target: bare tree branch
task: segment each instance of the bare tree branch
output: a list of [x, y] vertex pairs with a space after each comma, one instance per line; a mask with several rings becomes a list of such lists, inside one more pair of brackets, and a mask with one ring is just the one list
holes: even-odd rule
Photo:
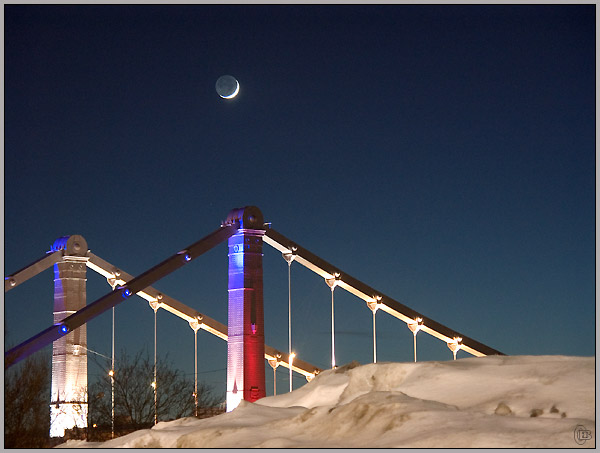
[[[154, 363], [147, 352], [139, 352], [132, 356], [128, 354], [122, 350], [117, 361], [118, 366], [115, 372], [115, 430], [119, 433], [154, 426], [154, 390], [151, 384], [154, 379]], [[159, 422], [194, 415], [193, 381], [186, 378], [182, 371], [175, 369], [166, 356], [157, 360], [157, 410]], [[111, 427], [111, 382], [106, 369], [106, 374], [90, 386], [89, 409], [91, 425], [95, 424], [100, 427]], [[204, 384], [198, 384], [198, 408], [215, 408], [223, 398], [213, 396], [212, 389]]]

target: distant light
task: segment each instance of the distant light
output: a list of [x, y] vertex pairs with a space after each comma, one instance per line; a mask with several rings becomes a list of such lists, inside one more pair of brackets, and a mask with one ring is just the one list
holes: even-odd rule
[[157, 385], [155, 381], [154, 381], [150, 384], [155, 390], [157, 386]]
[[113, 375], [114, 377], [114, 370], [110, 370], [108, 373], [108, 375], [112, 377]]

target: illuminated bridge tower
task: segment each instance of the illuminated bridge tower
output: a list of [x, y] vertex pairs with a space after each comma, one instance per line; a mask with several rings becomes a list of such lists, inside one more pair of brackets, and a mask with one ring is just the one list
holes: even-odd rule
[[[64, 437], [64, 430], [76, 427], [85, 428], [87, 424], [88, 405], [87, 400], [87, 355], [86, 324], [54, 341], [52, 358], [51, 419], [50, 437]], [[57, 323], [86, 305], [86, 281], [87, 243], [82, 236], [74, 235], [57, 239], [52, 247], [52, 251], [64, 250], [62, 260], [54, 264], [54, 323]]]
[[262, 248], [264, 231], [262, 213], [257, 207], [247, 207], [240, 209], [235, 209], [230, 212], [226, 223], [231, 224], [240, 221], [240, 230], [228, 239], [229, 255], [228, 312], [228, 351], [227, 374], [227, 411], [234, 410], [242, 399], [253, 402], [266, 395], [265, 382], [263, 292]]

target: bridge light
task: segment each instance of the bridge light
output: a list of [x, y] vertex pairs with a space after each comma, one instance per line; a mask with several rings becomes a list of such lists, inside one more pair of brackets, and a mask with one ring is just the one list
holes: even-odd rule
[[462, 348], [462, 338], [460, 337], [454, 337], [451, 341], [447, 343], [448, 348], [452, 351], [454, 360], [456, 360], [456, 356], [458, 351]]
[[423, 319], [419, 317], [412, 321], [407, 323], [408, 328], [410, 329], [412, 333], [416, 336], [416, 335], [422, 327], [423, 325]]
[[110, 369], [112, 370], [109, 370], [108, 375], [109, 376], [111, 377], [114, 376], [114, 370]]
[[128, 288], [125, 288], [123, 291], [123, 297], [126, 298], [130, 297], [132, 295], [132, 291]]
[[67, 334], [69, 331], [68, 325], [62, 324], [59, 329], [62, 334]]
[[187, 262], [191, 261], [192, 257], [191, 253], [187, 250], [182, 250], [176, 253], [181, 256], [182, 256], [184, 261]]
[[150, 384], [153, 389], [156, 389], [157, 385], [155, 381], [154, 381]]

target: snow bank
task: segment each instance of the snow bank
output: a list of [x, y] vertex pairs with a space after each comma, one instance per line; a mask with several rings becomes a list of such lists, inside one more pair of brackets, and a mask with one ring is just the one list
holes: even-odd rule
[[187, 447], [254, 447], [275, 448], [298, 447], [304, 448], [353, 447], [579, 447], [573, 433], [579, 424], [591, 431], [592, 439], [582, 443], [581, 447], [595, 447], [595, 358], [555, 356], [510, 356], [500, 357], [469, 358], [446, 362], [382, 363], [359, 366], [355, 363], [321, 373], [313, 381], [290, 393], [262, 399], [255, 403], [242, 402], [233, 412], [202, 420], [190, 418], [160, 423], [152, 429], [140, 431], [103, 443], [68, 442], [60, 447]]

